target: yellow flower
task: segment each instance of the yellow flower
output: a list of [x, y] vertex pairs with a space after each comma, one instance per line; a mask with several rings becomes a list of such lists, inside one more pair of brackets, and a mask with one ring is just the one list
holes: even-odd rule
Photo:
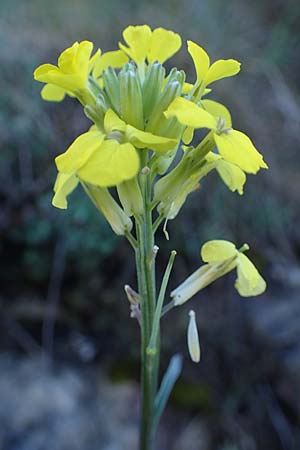
[[217, 118], [192, 102], [184, 98], [177, 97], [168, 108], [164, 115], [168, 118], [175, 116], [180, 123], [192, 128], [207, 128], [212, 130], [212, 135], [215, 143], [222, 157], [227, 161], [237, 166], [245, 172], [254, 174], [258, 172], [260, 168], [268, 168], [267, 164], [263, 161], [263, 157], [256, 149], [248, 136], [241, 132], [228, 127], [224, 118], [222, 117]]
[[74, 191], [78, 184], [79, 180], [74, 173], [58, 173], [54, 187], [54, 196], [52, 200], [52, 205], [58, 208], [63, 209], [67, 209], [68, 204], [67, 197]]
[[116, 68], [120, 68], [125, 64], [127, 63], [129, 59], [125, 53], [124, 55], [124, 52], [120, 50], [116, 50], [114, 51], [110, 51], [103, 54], [98, 55], [95, 61], [93, 72], [93, 74], [94, 78], [98, 78], [102, 76], [103, 72], [109, 68], [109, 67]]
[[[235, 283], [235, 287], [238, 291], [240, 295], [246, 297], [260, 295], [266, 290], [266, 283], [248, 257], [242, 252], [237, 249], [234, 244], [228, 241], [220, 240], [214, 240], [208, 242], [202, 246], [201, 255], [203, 261], [209, 264], [221, 264], [232, 258], [236, 258], [237, 278]], [[249, 246], [245, 243], [242, 250], [248, 250]]]
[[178, 34], [163, 28], [157, 28], [152, 31], [148, 25], [142, 25], [140, 26], [128, 26], [123, 32], [123, 37], [128, 47], [121, 43], [119, 43], [119, 47], [138, 65], [142, 63], [147, 59], [150, 64], [156, 61], [160, 63], [163, 63], [177, 52], [181, 46], [181, 38]]
[[76, 92], [87, 89], [87, 82], [89, 74], [93, 68], [95, 62], [100, 54], [100, 49], [91, 57], [93, 47], [93, 43], [88, 41], [83, 41], [79, 43], [75, 42], [73, 45], [62, 52], [58, 59], [58, 65], [48, 64], [40, 65], [34, 72], [34, 78], [41, 82], [47, 83], [43, 89], [41, 95], [46, 100], [60, 101], [64, 98], [65, 94], [76, 96]]
[[54, 205], [60, 208], [67, 208], [66, 197], [75, 187], [75, 177], [93, 185], [101, 187], [115, 186], [134, 177], [138, 172], [140, 165], [140, 161], [137, 148], [147, 148], [160, 152], [168, 150], [177, 144], [176, 140], [154, 135], [150, 133], [139, 130], [130, 125], [128, 125], [122, 120], [110, 109], [105, 115], [104, 120], [104, 125], [105, 133], [103, 133], [94, 126], [87, 132], [79, 136], [64, 153], [58, 156], [55, 160], [58, 170], [61, 174], [55, 186], [55, 196]]
[[188, 50], [193, 60], [196, 72], [197, 80], [196, 78], [195, 88], [199, 88], [198, 99], [200, 99], [205, 90], [206, 86], [207, 86], [217, 80], [235, 75], [240, 71], [240, 63], [233, 59], [224, 60], [222, 59], [215, 62], [211, 65], [209, 56], [204, 49], [197, 44], [192, 41], [187, 41], [188, 45]]
[[228, 241], [222, 240], [214, 240], [206, 243], [202, 246], [201, 253], [201, 257], [205, 263], [176, 288], [171, 293], [175, 306], [180, 305], [184, 303], [201, 290], [225, 274], [236, 268], [237, 270], [237, 278], [235, 283], [235, 287], [241, 296], [246, 297], [261, 295], [266, 290], [266, 283], [248, 257], [244, 255], [244, 251], [250, 249], [246, 243], [239, 251], [234, 244]]

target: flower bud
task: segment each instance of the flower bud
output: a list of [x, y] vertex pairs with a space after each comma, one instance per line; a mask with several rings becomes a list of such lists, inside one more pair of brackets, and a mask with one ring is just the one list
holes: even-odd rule
[[99, 94], [96, 101], [96, 105], [98, 109], [100, 109], [105, 115], [105, 113], [110, 107], [110, 103], [106, 95], [105, 96], [103, 91], [102, 93]]
[[108, 69], [103, 72], [103, 77], [104, 87], [105, 89], [111, 105], [115, 111], [119, 114], [120, 114], [120, 84], [118, 76], [116, 74], [115, 70], [111, 67], [108, 68]]
[[200, 354], [201, 356], [199, 338], [196, 320], [195, 313], [193, 310], [190, 310], [189, 315], [189, 321], [187, 333], [188, 348], [190, 356], [193, 362], [198, 363], [200, 360]]
[[183, 184], [187, 178], [188, 162], [184, 156], [182, 159], [173, 170], [163, 177], [158, 180], [154, 187], [154, 201], [164, 203], [165, 205], [173, 203], [177, 197], [180, 193]]
[[158, 63], [154, 63], [150, 68], [147, 73], [142, 90], [143, 98], [144, 116], [146, 120], [149, 117], [159, 98], [161, 94], [162, 90], [163, 81], [165, 76], [165, 70], [163, 66]]
[[185, 202], [188, 195], [192, 192], [198, 189], [199, 185], [197, 179], [189, 178], [182, 184], [178, 183], [179, 188], [176, 197], [171, 201], [164, 201], [159, 204], [157, 208], [158, 212], [164, 216], [168, 220], [173, 220], [177, 215]]
[[132, 179], [125, 181], [117, 186], [118, 195], [121, 203], [125, 212], [129, 217], [133, 215], [141, 215], [143, 212], [143, 200], [139, 185], [136, 177], [132, 178]]
[[127, 232], [130, 232], [132, 228], [132, 221], [125, 213], [114, 199], [106, 188], [102, 188], [89, 184], [87, 187], [87, 193], [91, 198], [97, 208], [104, 216], [109, 223], [113, 230], [117, 235], [123, 235]]
[[183, 70], [178, 71], [175, 67], [171, 69], [169, 74], [166, 80], [166, 84], [176, 81], [177, 81], [182, 85], [184, 84], [185, 78], [185, 74]]
[[146, 131], [152, 132], [153, 134], [164, 135], [164, 131], [166, 131], [169, 123], [168, 121], [172, 120], [174, 118], [168, 119], [164, 116], [164, 113], [174, 98], [180, 95], [182, 86], [179, 81], [172, 81], [167, 83], [161, 95], [159, 100], [151, 114], [146, 128]]
[[102, 88], [100, 86], [98, 81], [90, 75], [88, 79], [88, 87], [93, 93], [96, 97], [101, 93], [102, 93]]
[[123, 120], [127, 123], [141, 130], [145, 129], [144, 128], [143, 109], [143, 103], [141, 86], [139, 77], [135, 69], [131, 68], [131, 65], [128, 63], [121, 71], [119, 74], [120, 84], [120, 90], [121, 112]]
[[166, 172], [172, 163], [175, 157], [177, 152], [176, 151], [177, 149], [173, 150], [171, 150], [159, 155], [157, 153], [157, 157], [155, 161], [152, 165], [153, 172], [162, 175]]
[[97, 125], [99, 129], [103, 129], [103, 122], [104, 114], [101, 108], [96, 104], [94, 108], [88, 105], [84, 107], [84, 112], [87, 117]]
[[126, 284], [124, 287], [125, 292], [128, 300], [132, 305], [136, 305], [140, 304], [140, 295], [130, 286]]

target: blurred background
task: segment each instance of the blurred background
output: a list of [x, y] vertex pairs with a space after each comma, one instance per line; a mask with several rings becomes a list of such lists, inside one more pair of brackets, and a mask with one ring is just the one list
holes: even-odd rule
[[[174, 352], [181, 352], [184, 357], [183, 375], [177, 384], [159, 430], [158, 448], [169, 450], [300, 450], [300, 157], [300, 3], [296, 0], [252, 1], [192, 0], [188, 1], [102, 0], [0, 0], [0, 147], [0, 351], [0, 450], [136, 450], [139, 390], [139, 332], [136, 322], [131, 320], [123, 289], [125, 283], [136, 286], [133, 256], [127, 242], [114, 234], [79, 189], [73, 194], [67, 211], [56, 210], [51, 205], [52, 189], [56, 173], [53, 161], [55, 156], [65, 150], [72, 140], [89, 126], [80, 106], [69, 98], [61, 104], [44, 103], [39, 96], [41, 85], [33, 81], [32, 72], [42, 62], [56, 62], [57, 55], [76, 40], [90, 39], [104, 51], [114, 49], [127, 24], [147, 24], [172, 29], [204, 46], [213, 60], [233, 57], [243, 62], [240, 76], [216, 83], [213, 98], [226, 104], [232, 112], [235, 128], [245, 131], [264, 154], [270, 169], [248, 179], [244, 196], [230, 193], [213, 173], [203, 184], [204, 189], [192, 195], [176, 221], [169, 223], [170, 243], [159, 233], [158, 279], [172, 248], [177, 248], [178, 254], [170, 287], [174, 287], [199, 265], [199, 248], [204, 241], [214, 238], [231, 239], [238, 244], [249, 243], [251, 256], [269, 283], [267, 293], [255, 299], [240, 299], [233, 288], [234, 274], [220, 280], [197, 296], [184, 308], [172, 311], [163, 322], [163, 370]], [[191, 307], [197, 312], [203, 360], [196, 366], [189, 360], [186, 348], [187, 313]], [[184, 48], [172, 60], [172, 64], [185, 69], [193, 80], [193, 68]]]

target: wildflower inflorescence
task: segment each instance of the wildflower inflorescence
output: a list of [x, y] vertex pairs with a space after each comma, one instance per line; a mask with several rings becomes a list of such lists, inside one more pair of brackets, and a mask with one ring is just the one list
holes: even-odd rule
[[[181, 48], [181, 38], [177, 33], [161, 28], [151, 30], [148, 25], [127, 27], [123, 32], [124, 43], [119, 43], [118, 49], [104, 53], [99, 49], [93, 54], [93, 43], [88, 41], [76, 42], [60, 54], [57, 65], [43, 64], [34, 71], [35, 79], [45, 84], [41, 92], [43, 100], [60, 102], [67, 96], [75, 98], [82, 104], [84, 112], [91, 122], [90, 128], [74, 140], [67, 150], [55, 158], [58, 173], [54, 188], [53, 206], [63, 209], [67, 209], [69, 196], [79, 184], [117, 234], [126, 236], [136, 253], [139, 293], [126, 285], [125, 291], [130, 302], [131, 314], [141, 324], [144, 371], [143, 384], [154, 384], [150, 390], [145, 390], [144, 438], [157, 422], [169, 388], [162, 382], [163, 393], [158, 392], [156, 402], [151, 397], [155, 391], [158, 362], [151, 361], [158, 356], [160, 318], [169, 310], [188, 301], [192, 296], [229, 271], [237, 270], [236, 288], [240, 295], [247, 297], [261, 294], [266, 288], [265, 282], [244, 252], [249, 248], [246, 244], [238, 250], [232, 242], [220, 240], [210, 241], [203, 245], [201, 254], [204, 264], [172, 291], [170, 304], [163, 305], [167, 285], [176, 252], [172, 252], [157, 300], [155, 292], [155, 261], [158, 248], [153, 238], [159, 226], [164, 222], [163, 229], [167, 238], [166, 223], [177, 216], [188, 196], [199, 188], [202, 179], [215, 170], [229, 189], [242, 195], [247, 174], [255, 174], [262, 168], [268, 168], [262, 156], [247, 135], [233, 128], [230, 112], [224, 105], [206, 97], [212, 90], [211, 85], [218, 80], [236, 75], [240, 70], [240, 63], [234, 59], [218, 60], [211, 64], [209, 56], [203, 48], [191, 41], [187, 41], [187, 50], [193, 61], [195, 72], [195, 82], [187, 81], [185, 72], [174, 67], [168, 71], [163, 64]], [[200, 348], [195, 313], [191, 310], [188, 331], [188, 348], [193, 361], [200, 361]], [[166, 376], [175, 380], [180, 364], [174, 360]], [[207, 130], [203, 139], [197, 142], [197, 129]], [[146, 416], [153, 413], [154, 417], [150, 425]], [[158, 410], [156, 414], [148, 410], [154, 407]], [[136, 233], [132, 233], [134, 220]]]

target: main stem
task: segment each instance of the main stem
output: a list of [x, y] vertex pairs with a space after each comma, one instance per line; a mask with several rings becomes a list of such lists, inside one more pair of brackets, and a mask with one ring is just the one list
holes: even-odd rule
[[[154, 402], [157, 389], [157, 383], [159, 360], [159, 350], [154, 354], [151, 355], [147, 354], [147, 348], [149, 344], [152, 330], [156, 301], [155, 264], [155, 255], [153, 251], [154, 243], [154, 235], [152, 227], [151, 194], [151, 178], [146, 169], [140, 174], [140, 187], [143, 195], [144, 211], [142, 221], [136, 225], [137, 229], [137, 237], [136, 262], [139, 292], [141, 299], [141, 406], [140, 445], [140, 450], [151, 450], [153, 438], [153, 424]], [[148, 153], [145, 149], [142, 158], [142, 167], [146, 167], [147, 163]]]

